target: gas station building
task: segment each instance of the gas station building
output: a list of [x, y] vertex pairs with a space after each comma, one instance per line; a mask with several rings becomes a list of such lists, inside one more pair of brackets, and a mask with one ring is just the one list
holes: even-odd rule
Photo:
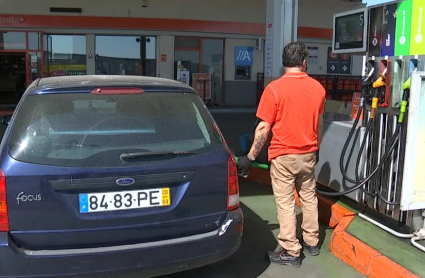
[[[113, 74], [154, 76], [180, 80], [202, 90], [203, 97], [211, 104], [254, 106], [265, 84], [282, 73], [281, 52], [284, 44], [297, 39], [307, 44], [310, 49], [308, 73], [314, 75], [329, 75], [328, 49], [331, 45], [332, 33], [332, 15], [365, 6], [359, 1], [327, 0], [235, 0], [231, 1], [221, 0], [212, 1], [200, 0], [159, 0], [89, 1], [77, 0], [71, 1], [45, 0], [41, 1], [8, 0], [0, 2], [0, 62], [2, 70], [0, 77], [0, 104], [15, 106], [25, 89], [36, 78], [49, 76], [91, 74]], [[348, 75], [361, 76], [362, 56], [353, 56], [351, 62], [344, 67]]]
[[[302, 41], [309, 47], [308, 74], [321, 82], [334, 102], [327, 100], [320, 159], [316, 166], [316, 179], [321, 188], [319, 207], [323, 229], [334, 228], [333, 232], [321, 232], [328, 247], [318, 260], [310, 260], [301, 272], [286, 272], [286, 276], [319, 277], [342, 277], [347, 270], [331, 257], [331, 253], [361, 273], [347, 277], [410, 277], [419, 277], [407, 271], [424, 276], [425, 228], [424, 144], [425, 140], [425, 59], [422, 12], [425, 0], [388, 1], [370, 0], [367, 7], [361, 0], [151, 0], [31, 0], [0, 0], [0, 111], [14, 108], [28, 85], [39, 77], [71, 75], [132, 75], [153, 76], [181, 81], [195, 88], [208, 106], [224, 106], [225, 113], [212, 112], [231, 149], [245, 155], [242, 145], [248, 145], [248, 136], [252, 136], [255, 109], [265, 85], [282, 75], [282, 49], [290, 41]], [[249, 181], [255, 185], [244, 184], [247, 195], [241, 197], [249, 214], [251, 238], [246, 243], [246, 255], [259, 248], [262, 253], [267, 239], [256, 245], [259, 234], [272, 234], [269, 247], [273, 249], [278, 230], [271, 227], [277, 217], [271, 195], [270, 172], [268, 168], [251, 169]], [[262, 278], [281, 277], [281, 269], [270, 267]], [[256, 256], [252, 262], [243, 257], [239, 266], [246, 273], [252, 271], [248, 265], [256, 263]], [[234, 106], [249, 107], [250, 112], [234, 109]], [[347, 19], [332, 23], [335, 15]], [[334, 31], [340, 41], [333, 43]], [[229, 268], [233, 270], [234, 260], [228, 262]], [[262, 267], [254, 275], [266, 272]], [[348, 36], [338, 34], [343, 28]], [[242, 113], [229, 115], [235, 111]]]

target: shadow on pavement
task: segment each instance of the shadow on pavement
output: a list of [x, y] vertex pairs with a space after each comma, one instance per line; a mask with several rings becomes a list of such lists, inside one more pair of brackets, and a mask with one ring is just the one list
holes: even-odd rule
[[276, 225], [269, 225], [269, 222], [262, 219], [253, 211], [244, 204], [242, 202], [241, 206], [243, 210], [245, 217], [244, 232], [241, 246], [237, 252], [232, 256], [225, 260], [212, 265], [189, 271], [161, 277], [162, 278], [176, 278], [180, 277], [191, 278], [197, 277], [208, 278], [212, 277], [227, 278], [239, 277], [250, 278], [255, 278], [259, 276], [269, 267], [270, 263], [264, 259], [267, 252], [275, 249], [277, 244], [275, 237], [271, 231], [279, 227]]

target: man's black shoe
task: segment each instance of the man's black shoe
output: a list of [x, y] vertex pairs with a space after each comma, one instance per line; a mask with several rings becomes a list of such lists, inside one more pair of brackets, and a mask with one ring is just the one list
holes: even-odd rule
[[320, 251], [318, 246], [310, 246], [308, 245], [304, 242], [302, 242], [302, 245], [305, 250], [307, 250], [308, 253], [313, 256], [316, 256], [320, 254]]
[[301, 263], [301, 260], [299, 256], [295, 257], [287, 253], [287, 251], [282, 248], [281, 249], [275, 252], [268, 252], [268, 257], [269, 255], [270, 262], [275, 263], [282, 265], [286, 265], [296, 267], [300, 267]]

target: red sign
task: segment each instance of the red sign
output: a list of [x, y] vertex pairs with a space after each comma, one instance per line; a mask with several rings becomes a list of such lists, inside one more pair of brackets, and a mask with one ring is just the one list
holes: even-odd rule
[[8, 16], [3, 15], [2, 17], [0, 14], [0, 25], [17, 25], [25, 21], [25, 18], [21, 16], [16, 16], [12, 15]]
[[329, 53], [329, 57], [333, 59], [337, 59], [338, 58], [338, 54], [334, 54], [330, 48]]
[[341, 58], [345, 60], [346, 60], [350, 59], [350, 55], [348, 54], [341, 54]]
[[[360, 108], [361, 93], [360, 92], [357, 92], [353, 93], [352, 101], [351, 114], [351, 120], [355, 120], [356, 117]], [[363, 120], [363, 111], [359, 119], [362, 120]]]
[[161, 62], [166, 62], [167, 60], [167, 55], [165, 54], [161, 54]]

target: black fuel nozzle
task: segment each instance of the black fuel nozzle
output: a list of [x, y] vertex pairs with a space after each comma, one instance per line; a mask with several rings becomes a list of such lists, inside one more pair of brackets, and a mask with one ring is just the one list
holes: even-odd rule
[[410, 93], [410, 89], [405, 89], [403, 92], [402, 102], [403, 101], [408, 101], [409, 99]]
[[372, 67], [369, 72], [369, 74], [362, 80], [361, 89], [362, 87], [361, 94], [361, 105], [362, 105], [364, 101], [371, 93], [373, 83], [370, 79], [372, 76], [374, 72], [374, 67]]
[[411, 78], [409, 77], [407, 81], [406, 79], [406, 83], [405, 81], [402, 86], [403, 92], [402, 100], [404, 101], [408, 101], [410, 93], [411, 82]]
[[409, 95], [410, 97], [411, 78], [409, 77], [407, 81], [402, 85], [403, 93], [401, 105], [400, 110], [400, 114], [398, 120], [399, 124], [403, 123], [405, 114], [407, 110]]

